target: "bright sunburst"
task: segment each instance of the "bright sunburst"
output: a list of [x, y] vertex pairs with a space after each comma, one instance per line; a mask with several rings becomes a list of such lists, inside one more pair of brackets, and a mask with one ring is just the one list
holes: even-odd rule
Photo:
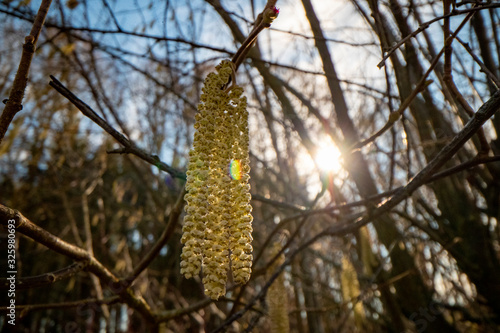
[[334, 173], [334, 174], [338, 173], [342, 170], [341, 155], [340, 151], [332, 142], [328, 140], [318, 145], [318, 147], [315, 153], [315, 160], [317, 164], [321, 171]]

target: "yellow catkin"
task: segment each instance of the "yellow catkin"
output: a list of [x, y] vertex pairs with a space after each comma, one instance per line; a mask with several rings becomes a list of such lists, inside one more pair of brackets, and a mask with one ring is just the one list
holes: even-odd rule
[[373, 273], [373, 267], [377, 267], [377, 261], [371, 247], [371, 238], [367, 227], [365, 226], [359, 229], [359, 236], [361, 251], [361, 259], [363, 263], [364, 272], [367, 276], [371, 276]]
[[237, 102], [235, 107], [231, 108], [229, 113], [234, 120], [234, 124], [231, 129], [234, 140], [231, 153], [232, 160], [237, 162], [240, 167], [240, 171], [241, 175], [236, 179], [232, 179], [230, 186], [230, 196], [233, 198], [230, 213], [232, 215], [233, 221], [230, 226], [230, 246], [233, 277], [235, 282], [239, 284], [244, 284], [249, 280], [251, 273], [251, 267], [253, 259], [251, 241], [252, 243], [252, 208], [250, 204], [251, 196], [249, 192], [250, 186], [248, 183], [250, 169], [248, 151], [249, 138], [248, 131], [248, 115], [246, 98], [241, 96], [242, 92], [242, 88], [236, 88], [231, 91], [231, 99]]
[[[235, 85], [225, 89], [233, 70], [231, 61], [223, 61], [217, 68], [217, 73], [210, 73], [205, 80], [195, 125], [196, 132], [188, 166], [186, 188], [188, 192], [185, 197], [187, 203], [181, 241], [184, 245], [181, 256], [181, 272], [187, 278], [197, 275], [202, 267], [205, 294], [215, 300], [225, 294], [227, 277], [231, 256], [233, 276], [236, 283], [244, 283], [248, 281], [251, 272], [252, 252], [251, 241], [252, 221], [248, 180], [249, 165], [248, 152], [248, 118], [246, 98], [242, 97], [243, 89]], [[230, 177], [230, 164], [237, 159], [240, 173], [238, 177]]]
[[223, 204], [228, 175], [224, 173], [228, 160], [231, 139], [227, 134], [228, 120], [226, 114], [226, 109], [229, 102], [228, 94], [221, 88], [228, 81], [231, 74], [231, 67], [222, 65], [217, 67], [219, 76], [214, 75], [209, 97], [213, 104], [205, 104], [206, 109], [200, 108], [200, 112], [204, 111], [210, 114], [214, 129], [210, 136], [209, 176], [207, 182], [209, 193], [208, 200], [209, 208], [207, 215], [205, 234], [205, 243], [203, 247], [203, 283], [205, 287], [205, 294], [215, 300], [226, 292], [227, 272], [229, 268], [228, 249], [228, 221], [223, 219], [224, 209]]
[[[207, 150], [203, 145], [200, 139], [204, 133], [210, 131], [209, 127], [214, 127], [208, 125], [205, 127], [199, 127], [195, 137], [193, 150], [190, 151], [190, 160], [187, 173], [187, 177], [186, 188], [188, 192], [185, 196], [186, 204], [185, 209], [186, 213], [183, 226], [183, 234], [181, 241], [184, 245], [182, 250], [181, 259], [181, 272], [186, 278], [190, 278], [200, 273], [202, 258], [202, 249], [204, 241], [204, 233], [206, 222], [206, 216], [208, 209], [207, 196], [208, 198], [208, 190], [205, 184], [208, 178]], [[204, 119], [202, 114], [197, 114], [197, 121], [203, 121]]]
[[364, 312], [363, 305], [361, 301], [357, 299], [360, 294], [360, 290], [358, 278], [355, 270], [349, 259], [344, 257], [342, 260], [342, 270], [341, 277], [342, 291], [344, 302], [352, 302], [354, 307], [353, 310], [355, 325], [359, 328], [361, 328], [364, 322], [365, 317]]
[[[276, 279], [270, 287], [267, 293], [266, 299], [271, 323], [271, 333], [289, 333], [288, 300], [285, 284], [285, 278], [282, 272]], [[272, 265], [268, 268], [268, 276], [272, 275], [276, 269], [284, 263], [285, 257], [283, 252]], [[273, 258], [281, 250], [282, 246], [280, 242], [274, 242], [269, 258]]]

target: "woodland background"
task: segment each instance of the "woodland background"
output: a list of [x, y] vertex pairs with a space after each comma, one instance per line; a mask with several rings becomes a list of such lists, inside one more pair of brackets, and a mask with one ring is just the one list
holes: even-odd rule
[[[17, 332], [268, 332], [271, 326], [265, 295], [272, 282], [281, 283], [291, 332], [498, 332], [500, 328], [500, 141], [500, 113], [490, 117], [499, 107], [500, 5], [497, 1], [371, 0], [279, 0], [280, 15], [270, 28], [263, 32], [236, 76], [249, 99], [254, 235], [254, 274], [246, 287], [230, 287], [227, 296], [215, 302], [205, 298], [200, 280], [185, 280], [179, 273], [184, 174], [194, 131], [193, 123], [204, 77], [222, 60], [232, 56], [252, 28], [252, 23], [265, 4], [263, 0], [166, 0], [162, 1], [56, 0], [51, 3], [32, 63], [23, 108], [15, 117], [0, 145], [0, 221], [3, 226], [13, 217], [22, 224], [17, 229]], [[29, 33], [41, 1], [0, 1], [0, 97], [7, 100], [18, 67], [25, 36]], [[61, 95], [59, 81], [88, 106]], [[272, 251], [276, 241], [283, 246], [284, 262]], [[7, 331], [4, 303], [0, 305], [0, 326]], [[382, 134], [363, 142], [387, 124]], [[5, 294], [8, 283], [2, 278], [0, 287]], [[6, 242], [6, 228], [2, 229], [2, 244]]]

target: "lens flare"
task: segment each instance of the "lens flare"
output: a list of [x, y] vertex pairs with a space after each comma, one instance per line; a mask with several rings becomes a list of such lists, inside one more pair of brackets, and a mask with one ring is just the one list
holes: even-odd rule
[[327, 172], [331, 172], [337, 174], [342, 170], [342, 158], [341, 154], [339, 150], [333, 143], [327, 141], [320, 144], [319, 145], [316, 152], [315, 157], [316, 162], [321, 171]]
[[232, 179], [236, 180], [240, 180], [242, 176], [241, 168], [241, 164], [240, 160], [231, 160], [229, 168], [229, 172]]

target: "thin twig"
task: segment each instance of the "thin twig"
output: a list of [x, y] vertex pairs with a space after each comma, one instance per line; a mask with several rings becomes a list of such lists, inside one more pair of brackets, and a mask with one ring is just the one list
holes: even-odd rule
[[457, 36], [456, 39], [465, 49], [474, 60], [480, 67], [482, 72], [486, 74], [487, 78], [495, 85], [496, 89], [500, 89], [500, 79], [488, 69], [478, 56], [474, 53], [469, 45], [470, 44], [465, 42]]
[[[80, 261], [69, 266], [59, 270], [51, 272], [36, 276], [19, 278], [16, 281], [16, 290], [28, 289], [33, 288], [50, 285], [56, 282], [70, 277], [82, 271], [86, 267], [88, 263]], [[4, 278], [0, 280], [0, 290], [5, 290], [9, 289], [10, 282]]]
[[108, 123], [103, 119], [91, 108], [74, 94], [59, 81], [55, 77], [50, 76], [52, 80], [49, 84], [58, 92], [65, 97], [85, 115], [102, 128], [124, 147], [122, 148], [111, 151], [111, 153], [126, 153], [135, 155], [147, 162], [170, 174], [173, 178], [185, 179], [185, 173], [170, 166], [160, 160], [158, 156], [149, 154], [136, 146], [127, 138], [122, 134], [116, 130]]
[[0, 204], [0, 224], [6, 226], [9, 220], [16, 220], [16, 231], [26, 236], [56, 252], [78, 261], [83, 261], [87, 266], [87, 270], [94, 274], [111, 289], [114, 293], [119, 295], [123, 301], [143, 315], [147, 320], [154, 321], [154, 317], [149, 306], [141, 296], [136, 296], [130, 288], [126, 288], [121, 285], [121, 281], [115, 276], [100, 262], [86, 251], [63, 240], [37, 225], [32, 222], [18, 211]]
[[258, 34], [265, 29], [270, 27], [271, 23], [277, 16], [279, 12], [275, 7], [277, 0], [268, 0], [268, 1], [264, 9], [258, 16], [255, 21], [253, 29], [237, 51], [232, 60], [235, 65], [235, 72], [248, 53], [253, 44], [257, 38]]
[[171, 310], [160, 312], [157, 317], [158, 318], [158, 322], [164, 322], [193, 312], [202, 309], [214, 301], [212, 299], [207, 297], [208, 298], [206, 298], [191, 305], [185, 308]]
[[226, 327], [243, 316], [257, 301], [265, 296], [269, 288], [276, 278], [279, 276], [286, 266], [290, 265], [294, 257], [300, 252], [325, 236], [341, 236], [354, 231], [369, 223], [382, 215], [387, 213], [427, 181], [435, 171], [447, 161], [476, 133], [479, 128], [500, 109], [500, 91], [497, 91], [475, 114], [474, 116], [465, 126], [453, 139], [449, 144], [445, 146], [435, 158], [425, 167], [404, 187], [400, 190], [390, 199], [378, 207], [367, 212], [365, 215], [354, 222], [345, 220], [337, 225], [328, 228], [318, 233], [289, 253], [288, 257], [282, 265], [277, 268], [275, 272], [261, 288], [258, 294], [251, 299], [244, 308], [237, 312], [229, 318], [219, 327], [211, 333], [223, 332]]
[[[252, 194], [252, 200], [259, 201], [275, 207], [279, 207], [299, 212], [297, 214], [290, 216], [280, 221], [276, 228], [282, 228], [284, 223], [288, 223], [294, 220], [307, 216], [318, 214], [330, 214], [335, 211], [364, 206], [375, 202], [379, 202], [383, 199], [389, 197], [402, 190], [405, 186], [401, 186], [396, 188], [379, 193], [375, 195], [369, 196], [361, 200], [354, 201], [340, 204], [318, 209], [308, 210], [305, 208], [301, 208], [279, 201], [265, 198], [256, 194]], [[500, 156], [481, 157], [477, 157], [471, 160], [449, 168], [434, 174], [422, 185], [426, 185], [435, 181], [472, 168], [479, 165], [484, 164], [498, 162], [500, 161]]]
[[[444, 21], [444, 31], [445, 43], [444, 47], [445, 51], [443, 80], [457, 104], [462, 107], [469, 117], [473, 116], [474, 112], [472, 108], [460, 92], [453, 79], [452, 66], [452, 44], [458, 33], [472, 17], [477, 12], [469, 12], [463, 21], [453, 34], [450, 33], [450, 19], [448, 16]], [[477, 133], [480, 145], [479, 150], [480, 155], [488, 156], [487, 155], [490, 149], [488, 142], [483, 131], [481, 127]], [[451, 2], [450, 0], [443, 1], [445, 15], [450, 10]]]
[[[95, 304], [98, 305], [106, 304], [109, 305], [119, 302], [120, 298], [117, 296], [113, 296], [103, 299], [99, 300], [94, 298], [75, 301], [70, 302], [54, 303], [39, 304], [27, 305], [16, 305], [16, 310], [22, 310], [24, 316], [28, 312], [33, 310], [50, 309], [65, 309], [75, 307], [81, 307], [85, 305]], [[8, 310], [6, 306], [4, 307], [0, 307], [0, 311]]]
[[389, 199], [376, 208], [366, 213], [354, 223], [344, 224], [331, 227], [327, 233], [335, 235], [345, 234], [354, 231], [380, 216], [387, 213], [401, 202], [410, 196], [412, 193], [431, 179], [432, 175], [442, 166], [454, 156], [457, 151], [481, 128], [483, 124], [497, 112], [500, 108], [500, 91], [497, 91], [487, 102], [483, 104], [465, 126], [416, 176], [405, 186], [401, 188]]
[[164, 231], [156, 243], [142, 259], [139, 263], [134, 269], [132, 273], [129, 277], [124, 280], [127, 286], [131, 284], [149, 265], [157, 256], [163, 247], [170, 238], [175, 230], [178, 221], [185, 203], [184, 196], [186, 192], [185, 188], [183, 188], [174, 207], [170, 213], [169, 219]]
[[409, 107], [411, 103], [419, 93], [425, 90], [427, 86], [434, 82], [431, 80], [427, 80], [428, 77], [437, 65], [441, 56], [445, 53], [447, 48], [465, 25], [473, 15], [476, 12], [470, 12], [464, 19], [454, 33], [447, 37], [445, 41], [445, 44], [441, 50], [433, 60], [430, 66], [411, 93], [403, 102], [397, 111], [391, 113], [387, 122], [382, 128], [368, 138], [356, 143], [349, 148], [348, 152], [355, 151], [371, 143], [380, 136], [390, 129], [401, 116], [405, 110]]
[[496, 8], [500, 7], [500, 4], [492, 4], [490, 5], [482, 6], [464, 10], [453, 10], [451, 13], [437, 17], [421, 24], [419, 28], [408, 35], [402, 39], [397, 43], [389, 50], [385, 54], [382, 59], [376, 67], [381, 68], [385, 65], [385, 61], [398, 49], [405, 43], [412, 38], [417, 36], [420, 33], [428, 28], [431, 24], [449, 17], [456, 16], [472, 12], [477, 12], [475, 11], [491, 8]]
[[17, 113], [23, 109], [22, 103], [27, 85], [29, 72], [39, 36], [50, 6], [52, 0], [43, 0], [41, 4], [29, 35], [25, 37], [25, 42], [23, 45], [23, 49], [19, 66], [16, 75], [14, 79], [13, 86], [3, 111], [0, 117], [0, 145], [9, 126]]

